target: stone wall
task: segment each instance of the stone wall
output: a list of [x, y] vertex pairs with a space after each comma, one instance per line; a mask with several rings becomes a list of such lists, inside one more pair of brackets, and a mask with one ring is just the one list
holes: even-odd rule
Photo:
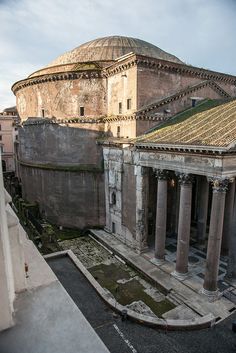
[[103, 173], [99, 173], [86, 171], [80, 171], [74, 172], [64, 171], [46, 170], [38, 168], [28, 167], [21, 165], [21, 177], [23, 188], [23, 197], [31, 202], [38, 201], [42, 213], [51, 223], [70, 228], [76, 228], [83, 229], [89, 227], [104, 226], [105, 222], [104, 206], [104, 178]]
[[102, 133], [99, 130], [75, 128], [46, 123], [37, 125], [26, 125], [21, 128], [19, 132], [20, 146], [19, 156], [21, 165], [20, 172], [23, 189], [23, 197], [31, 202], [37, 201], [48, 220], [54, 223], [69, 227], [86, 228], [84, 227], [103, 226], [105, 223], [105, 209], [104, 182], [102, 148], [96, 143], [96, 139], [100, 137]]

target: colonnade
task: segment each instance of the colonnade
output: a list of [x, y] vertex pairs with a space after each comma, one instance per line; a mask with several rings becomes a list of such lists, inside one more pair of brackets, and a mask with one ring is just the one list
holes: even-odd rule
[[[205, 274], [202, 292], [208, 296], [216, 295], [217, 291], [217, 286], [220, 255], [222, 246], [222, 252], [227, 246], [229, 249], [229, 258], [227, 274], [228, 278], [232, 280], [236, 280], [236, 211], [235, 182], [234, 178], [227, 178], [198, 176], [198, 198], [197, 202], [198, 206], [197, 234], [197, 238], [200, 243], [205, 242], [207, 221], [209, 193], [209, 184], [212, 184], [212, 199], [210, 217]], [[173, 275], [182, 281], [188, 274], [188, 262], [190, 238], [191, 217], [192, 195], [193, 175], [181, 173], [176, 173], [180, 187], [180, 195], [178, 211], [178, 234], [177, 243], [176, 266]], [[156, 216], [155, 241], [155, 261], [162, 264], [165, 260], [165, 252], [167, 217], [167, 201], [168, 179], [168, 172], [157, 168], [155, 172], [157, 179], [157, 193]], [[222, 235], [224, 232], [224, 240], [222, 244]], [[146, 228], [143, 224], [142, 229]], [[140, 194], [136, 198], [141, 197]], [[139, 188], [136, 193], [139, 193]], [[139, 168], [148, 169], [143, 167]]]

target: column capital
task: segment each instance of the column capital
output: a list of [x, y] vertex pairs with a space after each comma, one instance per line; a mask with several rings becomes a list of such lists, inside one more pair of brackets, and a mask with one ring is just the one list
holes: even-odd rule
[[166, 180], [168, 176], [168, 171], [160, 169], [153, 168], [154, 173], [157, 179], [160, 180]]
[[228, 188], [228, 184], [234, 180], [233, 178], [229, 178], [215, 177], [209, 177], [208, 180], [212, 185], [213, 189], [213, 192], [226, 192]]
[[191, 185], [193, 181], [193, 178], [191, 174], [181, 173], [176, 173], [176, 175], [178, 178], [180, 185]]

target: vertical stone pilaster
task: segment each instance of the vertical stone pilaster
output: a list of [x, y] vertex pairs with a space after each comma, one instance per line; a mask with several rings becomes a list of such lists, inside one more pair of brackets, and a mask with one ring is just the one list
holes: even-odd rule
[[136, 184], [136, 241], [137, 247], [140, 252], [146, 249], [147, 247], [148, 224], [147, 219], [148, 221], [148, 168], [140, 166], [135, 166]]
[[212, 182], [213, 188], [213, 192], [209, 232], [207, 252], [206, 267], [204, 282], [203, 287], [203, 293], [207, 295], [208, 297], [213, 298], [217, 295], [217, 285], [219, 264], [220, 254], [222, 235], [224, 212], [225, 204], [225, 197], [228, 184], [228, 179], [212, 178], [208, 181]]
[[188, 272], [188, 262], [189, 246], [190, 236], [191, 214], [192, 190], [192, 179], [190, 175], [186, 174], [179, 174], [180, 192], [179, 214], [178, 233], [177, 252], [176, 263], [176, 267], [173, 275], [182, 281], [185, 278]]
[[167, 173], [164, 171], [159, 169], [157, 170], [156, 171], [156, 176], [158, 181], [157, 190], [157, 197], [156, 218], [155, 241], [155, 259], [160, 262], [164, 261], [165, 255], [165, 250], [166, 232], [167, 210]]
[[111, 231], [111, 227], [110, 212], [110, 205], [109, 182], [109, 162], [106, 160], [104, 160], [104, 173], [105, 191], [105, 207], [106, 221], [105, 230], [110, 231]]
[[225, 203], [224, 219], [223, 226], [221, 250], [222, 255], [227, 255], [229, 250], [229, 246], [230, 232], [232, 223], [233, 211], [234, 203], [235, 185], [235, 181], [236, 180], [232, 179], [228, 186], [228, 189], [226, 194]]
[[206, 177], [201, 175], [198, 179], [199, 185], [198, 183], [199, 188], [198, 199], [198, 209], [197, 216], [198, 214], [197, 221], [197, 237], [198, 243], [202, 244], [205, 242], [206, 234], [207, 217], [208, 211], [209, 188], [209, 183]]

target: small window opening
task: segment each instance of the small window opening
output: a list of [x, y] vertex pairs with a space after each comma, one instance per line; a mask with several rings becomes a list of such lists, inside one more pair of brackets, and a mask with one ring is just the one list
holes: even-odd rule
[[119, 102], [119, 114], [122, 114], [122, 102]]
[[80, 109], [80, 116], [84, 116], [84, 107], [81, 106]]
[[127, 110], [130, 110], [131, 108], [131, 99], [127, 99]]
[[116, 233], [116, 226], [114, 222], [112, 222], [112, 233]]
[[120, 135], [120, 126], [117, 126], [117, 136], [119, 139]]
[[45, 115], [45, 110], [43, 108], [41, 112], [42, 112], [42, 116], [44, 119]]

